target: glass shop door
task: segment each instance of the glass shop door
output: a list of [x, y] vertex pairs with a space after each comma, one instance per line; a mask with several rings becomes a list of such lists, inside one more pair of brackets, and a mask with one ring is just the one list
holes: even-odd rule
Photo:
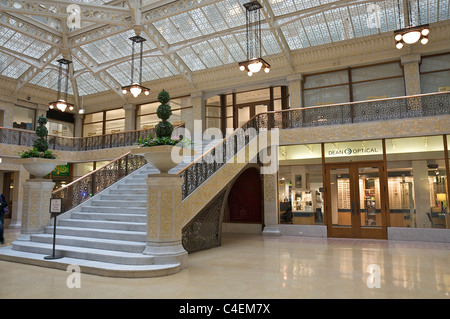
[[326, 208], [325, 212], [328, 229], [328, 237], [361, 238], [368, 238], [387, 239], [387, 225], [386, 192], [383, 162], [331, 164], [326, 164]]

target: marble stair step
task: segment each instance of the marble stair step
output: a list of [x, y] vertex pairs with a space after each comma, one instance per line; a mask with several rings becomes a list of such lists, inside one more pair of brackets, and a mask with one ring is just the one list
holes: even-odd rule
[[147, 220], [147, 215], [144, 213], [140, 214], [122, 213], [109, 213], [87, 212], [77, 212], [72, 214], [72, 218], [77, 219], [93, 220], [114, 221], [134, 222], [145, 223]]
[[[153, 259], [152, 256], [141, 254], [143, 253], [133, 253], [118, 251], [98, 249], [63, 245], [55, 245], [55, 254], [71, 258], [119, 264], [132, 265], [148, 265], [153, 263]], [[29, 241], [15, 241], [12, 245], [14, 250], [34, 253], [51, 256], [53, 252], [53, 245], [51, 244]]]
[[114, 230], [136, 231], [145, 232], [146, 230], [146, 224], [144, 223], [131, 222], [115, 221], [103, 221], [80, 219], [62, 219], [58, 221], [58, 225], [63, 226], [85, 228], [96, 228]]
[[[119, 251], [135, 253], [142, 253], [145, 248], [145, 242], [140, 242], [119, 240], [88, 237], [84, 237], [61, 235], [57, 235], [55, 238], [55, 245], [74, 246], [88, 248]], [[32, 235], [32, 241], [42, 243], [53, 244], [53, 233], [46, 233], [44, 234], [38, 234]]]
[[[95, 228], [84, 228], [68, 226], [64, 226], [58, 225], [56, 228], [56, 232], [57, 236], [60, 235], [97, 238], [106, 239], [111, 239], [127, 241], [146, 242], [147, 235], [145, 231], [139, 231], [115, 230]], [[49, 234], [53, 234], [53, 226], [47, 226], [44, 231]]]

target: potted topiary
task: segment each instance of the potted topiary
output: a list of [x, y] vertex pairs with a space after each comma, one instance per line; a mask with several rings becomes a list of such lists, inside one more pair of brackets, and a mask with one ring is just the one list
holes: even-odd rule
[[42, 115], [37, 119], [38, 126], [36, 129], [36, 134], [38, 138], [34, 140], [33, 144], [33, 148], [29, 150], [22, 150], [19, 154], [20, 158], [19, 163], [23, 165], [26, 170], [33, 176], [36, 178], [42, 178], [54, 170], [56, 166], [61, 165], [65, 165], [66, 162], [56, 160], [56, 156], [48, 149], [48, 144], [47, 140], [48, 132], [47, 128], [45, 126], [47, 122], [47, 118]]
[[137, 154], [144, 155], [147, 161], [158, 169], [159, 169], [161, 174], [167, 174], [169, 170], [178, 165], [182, 160], [184, 156], [194, 155], [191, 141], [185, 138], [179, 137], [171, 137], [174, 129], [173, 126], [168, 120], [172, 114], [171, 108], [169, 104], [170, 98], [169, 93], [164, 90], [158, 94], [158, 100], [161, 104], [157, 110], [157, 116], [162, 120], [155, 126], [156, 137], [150, 136], [144, 139], [140, 138], [135, 144], [138, 148], [132, 149], [132, 153]]

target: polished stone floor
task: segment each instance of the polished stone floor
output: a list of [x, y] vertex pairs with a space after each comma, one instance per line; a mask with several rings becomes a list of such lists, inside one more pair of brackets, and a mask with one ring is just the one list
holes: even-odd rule
[[[131, 298], [196, 299], [253, 298], [286, 299], [325, 298], [366, 299], [419, 298], [450, 299], [450, 244], [346, 239], [320, 239], [293, 237], [276, 237], [236, 234], [223, 234], [222, 246], [205, 251], [189, 254], [189, 267], [174, 276], [140, 279], [109, 278], [84, 274], [80, 276], [81, 288], [67, 288], [68, 272], [16, 263], [0, 261], [0, 299], [14, 298]], [[7, 230], [6, 240], [9, 245], [18, 234]]]

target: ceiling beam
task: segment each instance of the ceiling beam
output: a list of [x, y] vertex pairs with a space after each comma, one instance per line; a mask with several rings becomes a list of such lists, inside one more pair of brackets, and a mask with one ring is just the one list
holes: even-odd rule
[[75, 3], [68, 1], [58, 0], [60, 1], [50, 0], [41, 1], [29, 0], [5, 0], [0, 2], [0, 11], [5, 12], [43, 16], [60, 19], [64, 19], [68, 17], [67, 6], [75, 4], [79, 6], [81, 10], [80, 17], [82, 21], [98, 23], [104, 23], [113, 25], [117, 24], [122, 25], [128, 25], [127, 19], [130, 14], [129, 10], [130, 9], [116, 6], [102, 5], [97, 5], [82, 3]]

